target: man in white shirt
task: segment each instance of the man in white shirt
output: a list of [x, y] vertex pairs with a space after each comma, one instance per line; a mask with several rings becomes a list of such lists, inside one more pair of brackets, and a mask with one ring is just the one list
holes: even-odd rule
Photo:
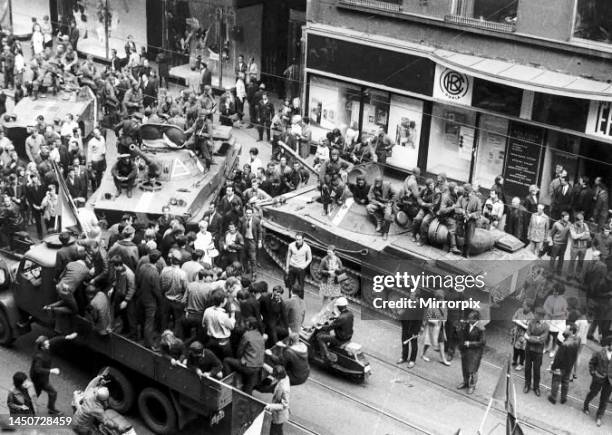
[[93, 181], [96, 186], [92, 186], [92, 190], [96, 190], [99, 186], [106, 167], [106, 147], [105, 138], [102, 136], [99, 128], [95, 128], [93, 132], [93, 136], [88, 143], [87, 163], [93, 173]]
[[232, 355], [230, 343], [230, 335], [235, 326], [236, 321], [234, 312], [228, 314], [224, 308], [227, 302], [227, 298], [224, 289], [218, 288], [213, 291], [210, 297], [211, 306], [204, 311], [202, 322], [203, 327], [207, 330], [208, 342], [206, 347], [210, 349], [221, 359]]
[[218, 253], [215, 247], [212, 235], [208, 230], [208, 221], [202, 220], [198, 225], [200, 230], [196, 236], [196, 240], [194, 242], [194, 248], [197, 249], [202, 250], [204, 254], [202, 258], [202, 262], [207, 264], [212, 265], [213, 258], [217, 257]]
[[259, 152], [258, 148], [254, 147], [252, 147], [249, 151], [251, 172], [254, 174], [257, 174], [259, 168], [264, 168], [263, 162], [261, 160], [258, 156]]
[[286, 262], [286, 266], [285, 270], [286, 274], [286, 286], [290, 289], [296, 288], [299, 289], [299, 295], [303, 300], [304, 294], [304, 284], [306, 271], [312, 260], [312, 254], [309, 245], [304, 242], [304, 237], [303, 233], [297, 233], [295, 237], [295, 241], [289, 244]]

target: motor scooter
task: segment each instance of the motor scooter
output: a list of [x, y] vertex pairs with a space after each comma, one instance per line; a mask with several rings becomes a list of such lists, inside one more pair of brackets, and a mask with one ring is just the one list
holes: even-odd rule
[[[104, 409], [105, 421], [111, 421], [115, 427], [110, 427], [102, 422], [97, 422], [95, 430], [95, 435], [137, 435], [137, 434], [132, 425], [125, 417], [112, 408]], [[87, 394], [95, 394], [95, 392], [87, 391], [77, 390], [73, 392], [72, 409], [75, 414], [80, 407]], [[102, 378], [97, 386], [103, 386], [109, 383], [106, 371], [102, 373]]]
[[328, 350], [334, 357], [335, 361], [328, 361], [322, 354], [316, 339], [317, 334], [331, 324], [338, 315], [333, 300], [321, 310], [318, 314], [313, 317], [311, 326], [302, 327], [300, 334], [300, 339], [308, 348], [309, 360], [313, 363], [326, 368], [333, 372], [343, 375], [358, 383], [364, 382], [366, 378], [371, 375], [371, 368], [370, 364], [362, 350], [362, 346], [356, 342], [350, 341], [343, 343], [338, 346], [328, 345]]

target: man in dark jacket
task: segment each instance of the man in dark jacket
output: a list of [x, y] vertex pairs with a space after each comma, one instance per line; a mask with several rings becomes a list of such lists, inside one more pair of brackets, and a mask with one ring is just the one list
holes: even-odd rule
[[596, 422], [597, 426], [601, 426], [602, 422], [602, 418], [605, 413], [608, 401], [612, 392], [612, 336], [608, 336], [603, 341], [604, 348], [594, 354], [589, 362], [589, 372], [593, 378], [590, 386], [590, 390], [585, 399], [583, 406], [583, 411], [586, 415], [590, 414], [589, 405], [593, 398], [601, 392], [599, 406], [596, 415]]
[[571, 206], [573, 212], [573, 216], [580, 211], [584, 212], [586, 220], [591, 217], [593, 198], [593, 191], [589, 185], [589, 178], [585, 176], [581, 176], [578, 181], [574, 186], [572, 190]]
[[244, 242], [243, 256], [244, 258], [243, 264], [247, 264], [247, 273], [250, 273], [254, 278], [257, 262], [257, 257], [258, 249], [261, 249], [263, 241], [262, 236], [262, 228], [260, 219], [256, 216], [254, 216], [253, 208], [246, 208], [244, 215], [239, 221], [240, 232], [243, 238]]
[[[316, 338], [318, 343], [321, 354], [328, 362], [335, 362], [336, 356], [328, 351], [328, 346], [338, 346], [351, 340], [353, 333], [354, 316], [348, 309], [348, 300], [344, 297], [340, 297], [336, 300], [335, 305], [340, 314], [330, 325], [321, 329]], [[334, 332], [329, 334], [327, 331]]]
[[416, 289], [410, 293], [410, 300], [415, 301], [416, 305], [414, 309], [406, 309], [401, 316], [401, 325], [402, 331], [401, 335], [402, 345], [402, 353], [401, 357], [397, 362], [397, 364], [408, 362], [408, 368], [414, 368], [418, 350], [418, 337], [422, 328], [425, 311], [419, 304], [420, 295]]
[[59, 375], [60, 371], [59, 368], [52, 367], [51, 353], [50, 348], [59, 341], [64, 339], [69, 340], [76, 338], [77, 334], [73, 333], [62, 337], [55, 337], [51, 339], [45, 336], [40, 336], [34, 341], [37, 348], [36, 354], [34, 354], [30, 370], [30, 377], [34, 385], [37, 397], [44, 391], [48, 393], [48, 404], [47, 406], [49, 415], [57, 415], [62, 413], [56, 409], [55, 404], [57, 397], [57, 392], [51, 384], [49, 379], [50, 374]]
[[160, 272], [156, 265], [161, 256], [160, 250], [155, 249], [148, 254], [149, 262], [144, 264], [138, 269], [138, 273], [136, 277], [136, 284], [139, 290], [139, 294], [136, 302], [138, 310], [144, 316], [143, 325], [143, 333], [145, 346], [149, 348], [154, 349], [155, 336], [157, 331], [155, 325], [156, 315], [162, 304], [162, 296], [160, 286]]
[[527, 214], [526, 209], [522, 206], [518, 197], [514, 197], [508, 210], [507, 214], [505, 232], [514, 236], [525, 243], [527, 242], [525, 230], [526, 226], [525, 222]]
[[131, 269], [132, 272], [135, 272], [138, 261], [138, 247], [133, 241], [135, 230], [133, 226], [126, 226], [122, 231], [121, 235], [122, 239], [116, 242], [110, 249], [108, 253], [108, 257], [111, 258], [115, 256], [119, 256], [124, 264]]
[[30, 183], [26, 185], [25, 192], [26, 199], [30, 207], [33, 216], [36, 223], [36, 227], [39, 239], [42, 239], [43, 235], [42, 218], [42, 208], [41, 204], [45, 197], [46, 193], [46, 188], [42, 184], [37, 173], [30, 174]]
[[567, 397], [569, 388], [569, 382], [573, 367], [576, 361], [580, 344], [579, 340], [576, 336], [577, 330], [576, 324], [571, 323], [563, 333], [564, 341], [559, 347], [555, 355], [554, 360], [551, 366], [552, 376], [551, 394], [548, 396], [548, 400], [555, 405], [559, 389], [561, 385], [561, 396], [560, 401], [563, 405], [567, 401]]
[[542, 361], [542, 356], [544, 348], [549, 332], [549, 325], [543, 320], [545, 313], [543, 308], [539, 307], [535, 309], [535, 318], [529, 322], [525, 337], [527, 342], [525, 366], [525, 380], [524, 393], [528, 393], [531, 388], [532, 374], [533, 376], [533, 389], [536, 396], [540, 396], [540, 372]]
[[251, 395], [256, 384], [258, 383], [261, 371], [264, 365], [265, 351], [265, 341], [261, 333], [257, 328], [257, 320], [249, 317], [246, 321], [246, 330], [241, 339], [236, 354], [236, 358], [228, 357], [224, 358], [223, 362], [224, 374], [227, 375], [233, 371], [240, 373], [243, 378], [243, 391], [247, 394]]
[[265, 131], [268, 143], [271, 140], [270, 129], [273, 118], [275, 114], [275, 109], [272, 103], [268, 100], [268, 95], [264, 93], [262, 97], [261, 101], [259, 101], [256, 107], [257, 123], [257, 128], [259, 137], [258, 141], [263, 141], [264, 131]]
[[480, 316], [477, 311], [471, 311], [468, 315], [467, 321], [462, 322], [459, 330], [459, 334], [461, 357], [463, 381], [458, 387], [460, 389], [467, 389], [467, 394], [473, 394], [477, 380], [477, 374], [481, 361], [485, 343], [485, 329], [479, 324]]
[[282, 312], [282, 295], [284, 291], [283, 287], [279, 286], [274, 286], [272, 293], [265, 293], [259, 298], [260, 310], [263, 320], [265, 332], [268, 336], [267, 345], [270, 347], [287, 336], [287, 325], [284, 324], [284, 320]]
[[57, 279], [63, 273], [65, 268], [67, 264], [77, 259], [77, 253], [79, 249], [78, 245], [74, 243], [71, 239], [70, 233], [66, 232], [62, 232], [59, 236], [59, 240], [62, 246], [56, 253], [56, 262], [55, 275]]

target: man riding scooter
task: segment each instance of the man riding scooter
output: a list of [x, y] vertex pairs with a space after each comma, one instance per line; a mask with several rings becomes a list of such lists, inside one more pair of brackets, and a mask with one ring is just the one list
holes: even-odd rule
[[316, 339], [319, 346], [320, 353], [328, 363], [333, 363], [337, 361], [337, 356], [328, 351], [328, 346], [332, 346], [337, 347], [351, 340], [353, 333], [353, 326], [354, 318], [353, 313], [348, 310], [348, 300], [344, 297], [339, 297], [335, 302], [335, 306], [340, 314], [328, 325], [323, 326], [316, 335]]
[[90, 435], [102, 433], [99, 428], [103, 428], [111, 432], [120, 429], [115, 422], [107, 418], [105, 413], [110, 395], [108, 389], [105, 385], [107, 381], [107, 373], [103, 372], [102, 374], [94, 378], [87, 386], [84, 392], [79, 391], [75, 391], [74, 395], [73, 406], [75, 410], [74, 419], [74, 431], [80, 435]]

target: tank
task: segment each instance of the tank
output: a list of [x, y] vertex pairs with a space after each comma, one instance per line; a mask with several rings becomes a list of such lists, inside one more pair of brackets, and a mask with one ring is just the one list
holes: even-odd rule
[[92, 196], [90, 200], [98, 217], [104, 217], [109, 223], [118, 222], [125, 212], [136, 214], [139, 221], [144, 222], [155, 220], [163, 214], [162, 210], [164, 206], [168, 206], [172, 215], [184, 217], [187, 223], [195, 223], [200, 220], [210, 201], [215, 199], [225, 179], [235, 168], [239, 162], [241, 147], [232, 136], [230, 127], [217, 126], [213, 131], [212, 162], [209, 170], [193, 151], [184, 148], [185, 132], [176, 126], [161, 124], [143, 124], [140, 129], [143, 144], [139, 147], [134, 145], [130, 148], [130, 152], [137, 163], [138, 171], [137, 181], [130, 198], [124, 192], [116, 198], [116, 189], [111, 172], [115, 162], [110, 159], [99, 188]]
[[25, 146], [25, 140], [29, 134], [28, 128], [36, 125], [36, 117], [42, 114], [46, 123], [52, 124], [56, 118], [63, 120], [67, 114], [73, 114], [81, 129], [82, 137], [86, 138], [91, 134], [97, 122], [96, 97], [88, 86], [75, 90], [63, 90], [55, 95], [47, 94], [40, 94], [38, 98], [26, 97], [19, 101], [3, 124], [7, 136], [13, 143], [19, 156], [26, 159]]
[[[466, 258], [449, 252], [438, 245], [419, 245], [412, 240], [409, 228], [392, 223], [387, 240], [375, 231], [375, 225], [368, 215], [365, 206], [354, 202], [351, 197], [343, 206], [337, 207], [328, 215], [324, 215], [318, 187], [316, 183], [262, 204], [262, 223], [265, 233], [264, 248], [275, 263], [284, 268], [288, 244], [292, 241], [296, 232], [304, 232], [306, 242], [312, 247], [313, 259], [306, 279], [316, 286], [320, 281], [319, 267], [328, 245], [333, 244], [348, 276], [341, 284], [344, 295], [353, 301], [367, 307], [372, 307], [373, 299], [381, 297], [387, 300], [396, 300], [408, 296], [409, 289], [385, 288], [381, 293], [373, 290], [374, 276], [394, 275], [399, 272], [417, 275], [424, 273], [437, 276], [484, 275], [485, 286], [470, 296], [477, 298], [487, 307], [495, 307], [502, 301], [520, 288], [538, 259], [529, 250], [524, 248], [512, 253], [497, 248], [493, 243], [505, 233], [478, 229], [472, 257]], [[439, 238], [448, 231], [435, 220], [430, 229], [431, 238]], [[369, 168], [361, 168], [353, 173], [378, 175], [379, 171]], [[397, 319], [401, 314], [401, 310], [387, 309], [384, 314]], [[289, 153], [306, 165], [305, 161], [286, 149]], [[400, 180], [388, 179], [393, 183], [400, 184]], [[426, 290], [435, 290], [435, 288], [421, 286]]]

